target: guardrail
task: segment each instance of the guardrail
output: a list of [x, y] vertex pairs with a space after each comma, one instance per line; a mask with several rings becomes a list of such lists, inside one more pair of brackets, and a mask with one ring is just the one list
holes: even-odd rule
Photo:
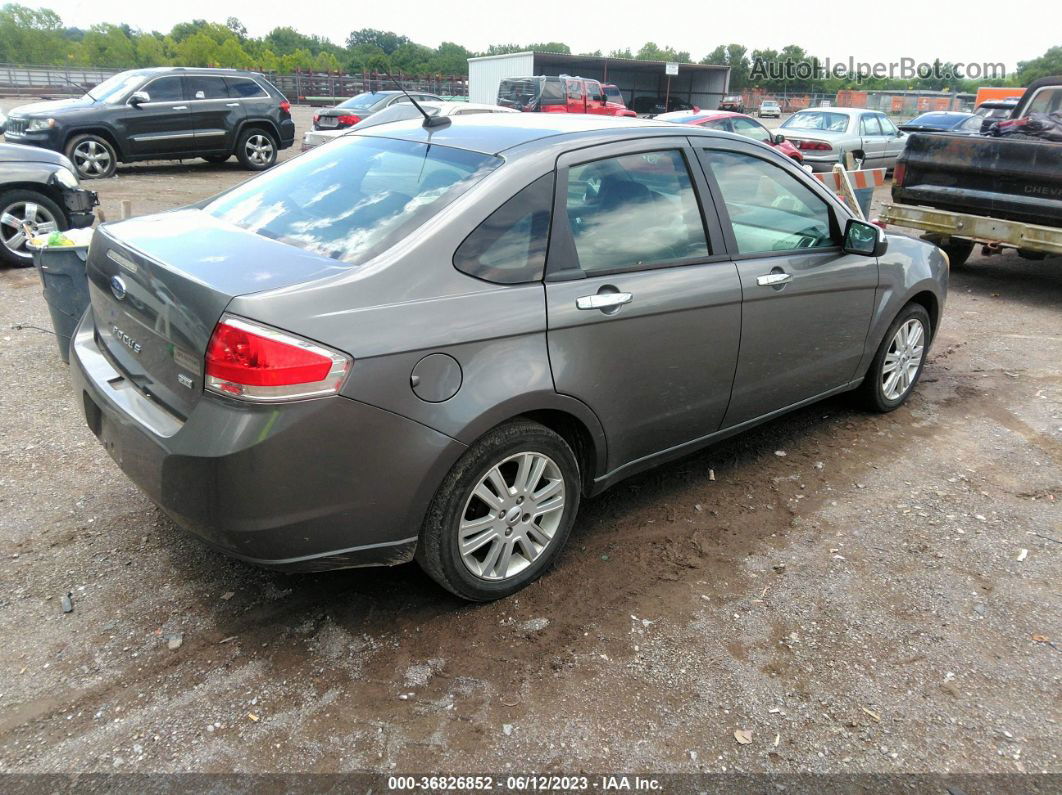
[[[17, 96], [79, 96], [110, 77], [124, 70], [92, 67], [77, 68], [0, 64], [0, 95]], [[328, 104], [348, 98], [364, 91], [394, 90], [394, 84], [386, 75], [374, 72], [351, 74], [300, 72], [285, 74], [262, 72], [292, 102], [310, 104]], [[395, 75], [399, 82], [407, 91], [429, 93], [444, 96], [468, 96], [468, 82], [466, 76], [417, 76]]]

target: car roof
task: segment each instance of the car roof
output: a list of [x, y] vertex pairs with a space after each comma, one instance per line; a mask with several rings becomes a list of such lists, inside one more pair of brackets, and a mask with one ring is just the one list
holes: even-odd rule
[[366, 129], [362, 135], [426, 142], [494, 155], [538, 141], [564, 136], [620, 140], [634, 136], [630, 133], [642, 132], [648, 135], [674, 134], [689, 135], [690, 128], [678, 132], [674, 123], [633, 118], [583, 114], [543, 113], [486, 113], [453, 117], [450, 125], [428, 129], [415, 119]]
[[726, 118], [753, 118], [745, 114], [723, 110], [705, 110], [699, 111], [685, 110], [656, 115], [655, 119], [674, 123], [695, 124]]
[[914, 118], [920, 118], [928, 116], [939, 116], [943, 117], [950, 116], [970, 116], [974, 114], [962, 111], [925, 111]]
[[258, 72], [230, 68], [210, 67], [163, 66], [165, 67], [149, 67], [127, 70], [130, 72], [147, 75], [153, 75], [173, 73], [186, 74], [204, 74], [228, 76], [261, 76]]
[[849, 116], [864, 113], [872, 113], [885, 115], [880, 111], [864, 108], [856, 108], [836, 107], [830, 106], [828, 107], [815, 107], [800, 109], [796, 113], [813, 112], [823, 112], [838, 113]]

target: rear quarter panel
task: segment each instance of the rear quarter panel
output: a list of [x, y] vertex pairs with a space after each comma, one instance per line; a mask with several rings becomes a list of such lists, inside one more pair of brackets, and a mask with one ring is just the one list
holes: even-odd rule
[[[535, 159], [504, 166], [395, 247], [344, 275], [287, 289], [236, 297], [228, 311], [306, 336], [352, 355], [355, 362], [342, 394], [419, 422], [468, 445], [495, 425], [521, 413], [545, 409], [563, 410], [581, 420], [594, 439], [597, 455], [604, 456], [604, 436], [596, 417], [582, 402], [556, 394], [546, 346], [545, 294], [543, 284], [496, 285], [460, 273], [451, 264], [454, 250], [498, 206], [552, 168], [553, 159]], [[461, 367], [461, 385], [455, 396], [441, 402], [428, 402], [415, 395], [410, 378], [417, 363], [432, 352], [452, 356]]]

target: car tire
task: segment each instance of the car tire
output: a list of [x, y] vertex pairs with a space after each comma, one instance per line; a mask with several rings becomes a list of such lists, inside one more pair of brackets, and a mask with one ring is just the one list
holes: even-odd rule
[[237, 158], [245, 169], [253, 171], [264, 171], [276, 163], [278, 148], [276, 139], [270, 132], [262, 128], [255, 127], [244, 130], [239, 136], [236, 149]]
[[[516, 420], [497, 427], [473, 444], [448, 473], [428, 509], [415, 557], [425, 572], [449, 592], [469, 601], [489, 601], [509, 596], [533, 582], [555, 561], [566, 542], [579, 507], [581, 478], [577, 459], [568, 443], [558, 434], [540, 424], [526, 420]], [[536, 483], [526, 482], [538, 472]]]
[[220, 154], [218, 155], [208, 155], [203, 157], [204, 160], [213, 164], [221, 164], [227, 162], [230, 158], [232, 154]]
[[948, 256], [950, 268], [959, 268], [964, 266], [973, 252], [975, 245], [974, 241], [952, 239], [949, 243], [939, 246]]
[[64, 153], [74, 164], [79, 179], [98, 179], [112, 177], [116, 170], [118, 160], [116, 151], [113, 145], [103, 137], [95, 134], [81, 134], [71, 138], [66, 147]]
[[921, 375], [932, 338], [932, 328], [929, 314], [923, 306], [913, 302], [908, 304], [900, 311], [887, 331], [860, 388], [862, 400], [866, 407], [877, 412], [886, 413], [894, 410], [904, 403], [913, 391]]
[[[0, 218], [19, 221], [26, 220], [28, 212], [36, 217], [35, 232], [39, 234], [57, 230], [65, 230], [70, 226], [67, 216], [57, 204], [47, 196], [36, 191], [25, 189], [14, 189], [0, 192]], [[7, 265], [17, 267], [27, 267], [33, 265], [32, 254], [25, 246], [26, 237], [21, 226], [0, 222], [0, 261]]]

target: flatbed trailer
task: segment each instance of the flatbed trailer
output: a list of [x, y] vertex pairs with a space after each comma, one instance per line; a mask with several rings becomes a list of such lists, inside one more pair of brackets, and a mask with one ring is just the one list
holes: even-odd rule
[[1006, 247], [1018, 249], [1022, 253], [1033, 252], [1047, 256], [1062, 256], [1062, 228], [1032, 224], [1016, 221], [925, 207], [901, 204], [886, 204], [879, 219], [887, 224], [926, 231], [931, 240], [947, 247], [955, 240], [968, 241], [970, 245], [983, 244], [991, 251]]

